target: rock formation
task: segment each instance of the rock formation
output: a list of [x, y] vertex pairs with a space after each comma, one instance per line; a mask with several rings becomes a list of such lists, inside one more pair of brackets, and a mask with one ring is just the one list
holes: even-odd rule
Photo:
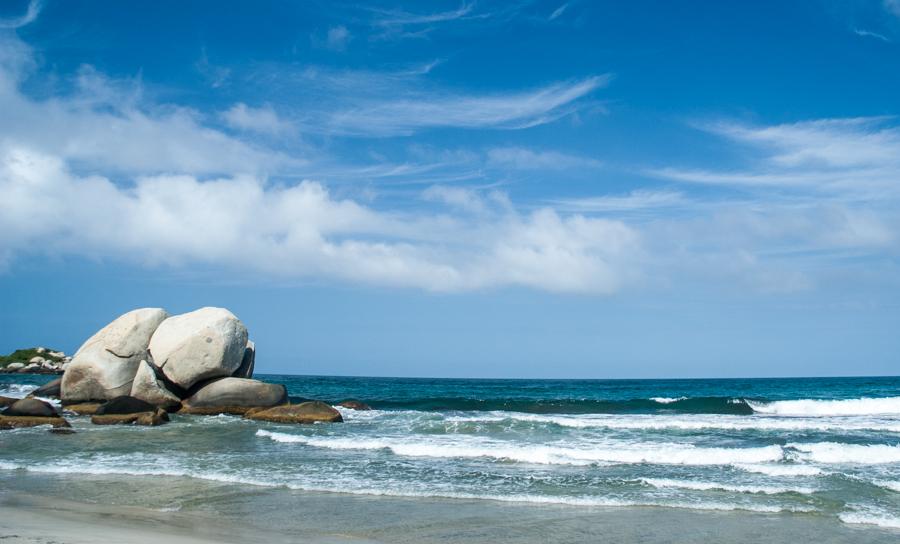
[[148, 358], [147, 350], [152, 335], [168, 316], [165, 310], [157, 308], [144, 308], [129, 312], [121, 316], [99, 331], [82, 345], [65, 371], [61, 385], [61, 397], [64, 403], [106, 400], [130, 393], [139, 362]]
[[226, 309], [209, 307], [172, 317], [162, 322], [151, 338], [149, 347], [154, 363], [168, 379], [186, 390], [198, 382], [212, 378], [230, 376], [241, 367], [248, 341], [248, 331], [239, 319]]

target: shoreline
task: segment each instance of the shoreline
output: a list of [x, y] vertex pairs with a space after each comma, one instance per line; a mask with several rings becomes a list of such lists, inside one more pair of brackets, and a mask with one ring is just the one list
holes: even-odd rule
[[802, 541], [876, 543], [896, 542], [898, 531], [865, 525], [848, 525], [830, 517], [800, 513], [765, 513], [626, 506], [608, 507], [515, 503], [484, 500], [396, 497], [255, 487], [187, 478], [101, 475], [39, 474], [18, 470], [0, 475], [0, 530], [5, 542], [76, 544], [95, 542], [157, 543], [162, 538], [175, 544], [204, 544], [212, 542], [294, 542], [300, 540], [317, 544], [340, 543], [416, 543], [581, 542], [599, 537], [612, 541], [668, 542], [691, 541], [782, 543]]

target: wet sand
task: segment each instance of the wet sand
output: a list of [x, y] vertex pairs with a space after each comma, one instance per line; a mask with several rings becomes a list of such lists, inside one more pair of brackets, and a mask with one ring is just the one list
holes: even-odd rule
[[868, 543], [897, 542], [900, 531], [861, 525], [845, 525], [834, 519], [812, 514], [768, 514], [645, 507], [623, 507], [609, 508], [507, 503], [481, 500], [422, 499], [295, 491], [281, 488], [258, 488], [180, 478], [49, 475], [16, 471], [0, 480], [0, 536], [3, 542], [70, 544], [116, 542], [191, 544], [222, 542], [405, 543], [462, 543], [633, 542], [652, 543], [675, 542], [833, 543], [844, 542]]

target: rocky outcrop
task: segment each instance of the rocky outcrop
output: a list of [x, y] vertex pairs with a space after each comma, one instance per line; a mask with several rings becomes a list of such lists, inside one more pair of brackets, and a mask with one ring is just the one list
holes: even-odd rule
[[160, 409], [146, 401], [129, 396], [119, 396], [100, 406], [91, 418], [92, 423], [98, 425], [129, 424], [151, 426], [162, 425], [170, 420], [165, 410]]
[[239, 319], [226, 309], [208, 307], [169, 318], [162, 322], [151, 338], [149, 349], [153, 356], [153, 362], [171, 382], [186, 389], [201, 381], [213, 378], [230, 376], [240, 368], [248, 341], [247, 329]]
[[55, 428], [65, 428], [70, 427], [68, 421], [61, 417], [12, 416], [0, 414], [0, 430], [5, 430], [19, 428], [32, 427], [44, 425], [50, 425]]
[[292, 405], [283, 405], [265, 409], [257, 409], [249, 411], [243, 416], [247, 419], [280, 423], [288, 423], [307, 424], [321, 422], [342, 422], [343, 418], [338, 410], [321, 401], [310, 401]]
[[38, 388], [30, 393], [29, 396], [34, 397], [55, 398], [59, 398], [61, 393], [61, 386], [62, 378], [57, 378]]
[[287, 392], [283, 385], [267, 383], [252, 379], [236, 378], [229, 377], [216, 380], [204, 386], [183, 402], [182, 413], [201, 414], [216, 414], [221, 413], [242, 414], [253, 408], [265, 408], [274, 406], [284, 403], [287, 398]]
[[240, 378], [252, 378], [255, 364], [255, 357], [256, 351], [254, 342], [248, 340], [244, 353], [240, 367], [234, 372], [233, 377]]
[[61, 386], [61, 397], [64, 403], [105, 400], [130, 393], [134, 377], [140, 361], [148, 359], [147, 349], [152, 335], [168, 316], [164, 310], [157, 308], [144, 308], [129, 312], [121, 316], [96, 333], [82, 345], [65, 371]]
[[59, 417], [56, 410], [50, 403], [33, 398], [27, 398], [18, 400], [7, 407], [3, 410], [2, 415], [7, 416], [49, 417]]
[[21, 399], [2, 396], [0, 396], [0, 408], [3, 408], [12, 404]]
[[354, 399], [349, 399], [338, 403], [338, 407], [339, 406], [350, 409], [361, 411], [368, 411], [372, 409], [369, 405], [361, 401]]
[[154, 411], [124, 414], [98, 414], [91, 417], [91, 423], [97, 425], [117, 425], [122, 424], [127, 425], [158, 426], [167, 423], [169, 419], [168, 413], [160, 408]]
[[141, 360], [132, 385], [131, 396], [168, 411], [175, 411], [181, 407], [181, 399], [166, 388], [166, 384], [161, 380], [159, 380], [155, 369], [146, 361]]
[[111, 415], [134, 414], [146, 412], [155, 412], [157, 407], [143, 400], [126, 395], [115, 398], [105, 403], [98, 408], [96, 412], [97, 415]]
[[93, 403], [80, 403], [65, 405], [63, 408], [64, 412], [70, 412], [79, 415], [95, 415], [103, 404], [101, 403], [91, 402]]

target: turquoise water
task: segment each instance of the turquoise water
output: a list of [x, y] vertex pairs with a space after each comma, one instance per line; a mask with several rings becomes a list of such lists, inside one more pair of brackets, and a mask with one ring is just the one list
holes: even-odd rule
[[[242, 483], [257, 491], [275, 487], [304, 490], [405, 497], [439, 497], [570, 506], [657, 506], [674, 509], [797, 513], [837, 520], [848, 525], [900, 529], [900, 378], [707, 380], [459, 380], [279, 376], [257, 376], [262, 379], [286, 384], [293, 399], [317, 398], [332, 402], [357, 397], [376, 408], [368, 413], [343, 410], [345, 424], [298, 426], [256, 423], [229, 416], [174, 416], [172, 424], [158, 428], [96, 427], [83, 418], [71, 418], [78, 434], [58, 437], [38, 428], [0, 433], [0, 472], [80, 475], [185, 476], [208, 481]], [[46, 377], [0, 376], [0, 395], [23, 395]]]

